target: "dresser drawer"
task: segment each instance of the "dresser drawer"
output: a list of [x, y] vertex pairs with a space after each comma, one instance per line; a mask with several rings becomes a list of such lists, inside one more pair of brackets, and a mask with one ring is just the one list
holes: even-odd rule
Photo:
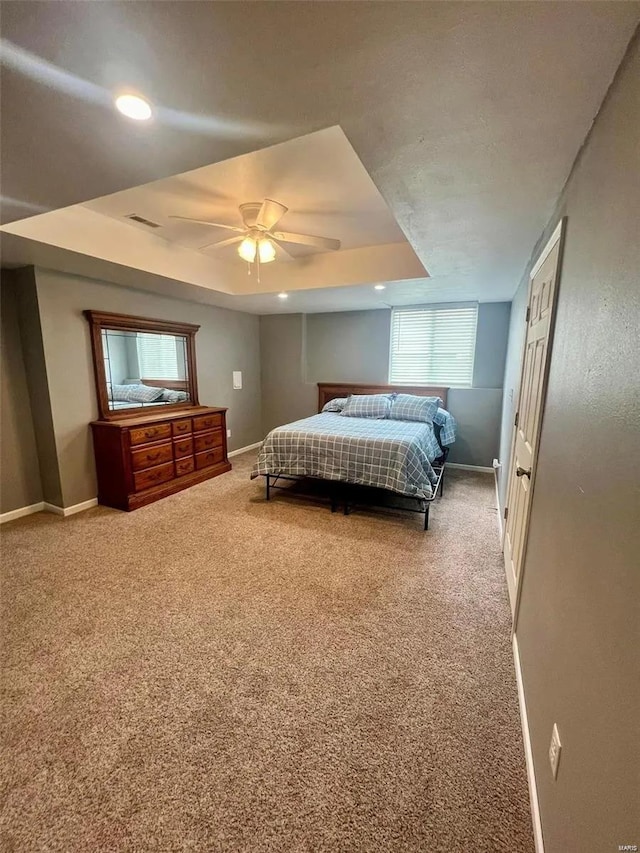
[[140, 491], [165, 482], [174, 478], [174, 462], [169, 463], [157, 466], [134, 474], [135, 491]]
[[179, 459], [193, 454], [193, 438], [190, 436], [186, 438], [175, 439], [173, 443], [174, 445], [174, 458]]
[[218, 428], [218, 429], [222, 427], [222, 414], [216, 413], [213, 414], [205, 415], [193, 418], [193, 426], [194, 432], [209, 430]]
[[160, 440], [171, 437], [171, 423], [163, 423], [132, 429], [130, 431], [130, 440], [132, 445], [137, 445]]
[[177, 459], [175, 463], [175, 468], [176, 476], [181, 476], [189, 473], [194, 470], [194, 459], [192, 455], [190, 457], [182, 459]]
[[198, 453], [195, 456], [196, 469], [204, 468], [218, 463], [223, 460], [223, 448], [218, 448]]
[[131, 454], [133, 471], [136, 471], [159, 465], [173, 459], [171, 442], [166, 444], [152, 445], [141, 448], [137, 450], [132, 450]]
[[182, 420], [177, 420], [172, 422], [172, 431], [174, 437], [184, 435], [190, 434], [192, 430], [192, 424], [191, 419], [186, 419]]
[[195, 452], [199, 452], [217, 447], [222, 447], [223, 444], [222, 431], [220, 430], [212, 431], [195, 435]]

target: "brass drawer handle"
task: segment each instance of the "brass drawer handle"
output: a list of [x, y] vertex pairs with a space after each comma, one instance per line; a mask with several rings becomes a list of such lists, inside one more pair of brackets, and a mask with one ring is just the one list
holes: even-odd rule
[[177, 431], [184, 431], [188, 429], [188, 424], [177, 424], [176, 427]]
[[154, 454], [147, 454], [147, 458], [146, 456], [147, 461], [154, 461], [160, 458], [160, 452], [158, 452]]

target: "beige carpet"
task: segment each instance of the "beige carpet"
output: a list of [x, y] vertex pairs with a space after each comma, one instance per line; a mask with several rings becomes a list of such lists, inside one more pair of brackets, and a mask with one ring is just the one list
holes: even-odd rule
[[533, 848], [509, 629], [509, 613], [498, 542], [492, 477], [451, 471], [446, 496], [432, 511], [431, 532], [422, 533], [420, 515], [331, 515], [327, 508], [279, 498], [266, 505], [261, 484], [247, 480], [252, 454], [234, 459], [234, 472], [131, 514], [99, 508], [65, 519], [40, 513], [3, 528], [3, 851], [30, 851], [385, 851], [529, 853]]

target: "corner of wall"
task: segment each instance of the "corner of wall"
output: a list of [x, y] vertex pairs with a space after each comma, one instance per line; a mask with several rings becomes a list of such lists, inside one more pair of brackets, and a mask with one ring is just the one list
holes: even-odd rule
[[42, 486], [39, 460], [28, 388], [23, 344], [20, 332], [17, 301], [17, 292], [20, 282], [16, 270], [3, 269], [1, 275], [1, 289], [2, 307], [1, 311], [2, 331], [1, 337], [2, 353], [1, 362], [2, 472], [0, 503], [0, 510], [5, 520], [23, 515], [32, 507], [42, 502]]
[[23, 347], [26, 375], [41, 477], [43, 499], [53, 504], [62, 505], [62, 490], [55, 436], [44, 349], [35, 269], [31, 266], [16, 270], [17, 286], [17, 304], [20, 332]]

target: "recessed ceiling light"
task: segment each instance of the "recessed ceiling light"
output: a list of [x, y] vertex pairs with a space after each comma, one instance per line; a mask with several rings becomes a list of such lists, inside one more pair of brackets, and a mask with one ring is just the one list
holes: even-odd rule
[[375, 290], [383, 290], [385, 289], [385, 285], [381, 284], [376, 284], [374, 287]]
[[121, 113], [129, 118], [140, 121], [144, 121], [150, 119], [152, 115], [152, 110], [150, 104], [143, 98], [139, 96], [131, 94], [123, 94], [115, 98], [115, 106]]
[[282, 292], [278, 294], [278, 297], [281, 299], [286, 299], [288, 298], [288, 294], [284, 292]]

